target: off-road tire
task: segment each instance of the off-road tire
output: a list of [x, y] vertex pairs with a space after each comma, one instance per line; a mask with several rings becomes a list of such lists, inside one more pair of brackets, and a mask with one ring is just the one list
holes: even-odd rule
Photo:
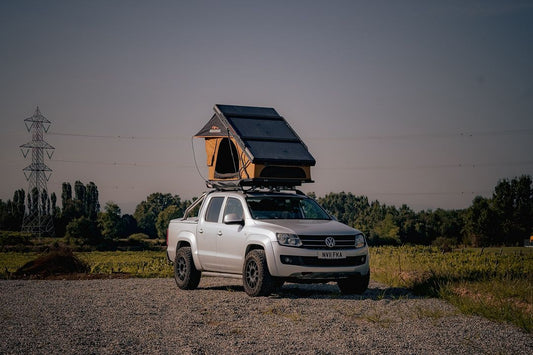
[[246, 255], [243, 267], [243, 284], [245, 292], [251, 297], [264, 296], [270, 295], [276, 289], [276, 282], [269, 272], [264, 250], [256, 249], [251, 251]]
[[342, 294], [363, 294], [367, 290], [369, 282], [370, 276], [370, 271], [367, 275], [359, 276], [355, 276], [344, 279], [338, 280], [337, 284]]
[[192, 256], [191, 247], [183, 247], [177, 250], [174, 266], [174, 278], [178, 287], [185, 290], [191, 290], [197, 288], [200, 281], [201, 276], [201, 272], [196, 269]]

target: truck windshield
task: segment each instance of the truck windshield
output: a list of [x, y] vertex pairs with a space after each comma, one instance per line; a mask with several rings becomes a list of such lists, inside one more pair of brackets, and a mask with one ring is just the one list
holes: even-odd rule
[[311, 219], [328, 220], [332, 218], [312, 199], [298, 196], [252, 196], [247, 198], [247, 203], [250, 211], [254, 219]]

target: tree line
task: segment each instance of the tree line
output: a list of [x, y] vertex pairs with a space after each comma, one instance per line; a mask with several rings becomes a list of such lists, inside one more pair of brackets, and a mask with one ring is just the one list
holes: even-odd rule
[[361, 230], [368, 238], [370, 243], [376, 245], [390, 244], [394, 245], [409, 244], [438, 245], [442, 246], [459, 244], [475, 246], [508, 245], [506, 246], [520, 245], [533, 234], [533, 189], [531, 176], [525, 175], [511, 179], [503, 179], [498, 182], [491, 198], [476, 196], [471, 206], [465, 209], [453, 210], [436, 209], [416, 212], [404, 204], [399, 208], [382, 204], [378, 201], [369, 201], [366, 196], [356, 196], [351, 193], [331, 193], [323, 197], [317, 198], [318, 202], [344, 223]]
[[[372, 245], [389, 245], [412, 244], [451, 246], [459, 244], [475, 246], [504, 245], [520, 245], [533, 233], [533, 188], [531, 175], [524, 175], [510, 180], [504, 179], [498, 182], [491, 198], [476, 197], [469, 208], [458, 210], [427, 210], [416, 212], [405, 204], [398, 208], [370, 200], [365, 196], [357, 196], [351, 193], [330, 193], [322, 197], [310, 194], [314, 198], [340, 221], [362, 231]], [[0, 230], [20, 231], [26, 208], [42, 208], [41, 213], [51, 215], [54, 222], [56, 237], [64, 237], [69, 244], [110, 247], [119, 240], [141, 234], [143, 238], [165, 238], [168, 223], [171, 219], [181, 217], [186, 208], [193, 202], [168, 193], [153, 193], [137, 205], [133, 215], [122, 214], [119, 205], [109, 201], [101, 210], [97, 185], [92, 182], [86, 185], [77, 180], [73, 187], [69, 182], [62, 183], [61, 206], [57, 206], [57, 197], [55, 193], [39, 195], [37, 190], [27, 195], [23, 189], [14, 191], [13, 199], [5, 202], [0, 199]], [[43, 203], [37, 204], [38, 198]]]
[[[121, 239], [130, 238], [130, 241], [137, 242], [141, 239], [165, 238], [167, 225], [170, 219], [181, 217], [191, 201], [182, 201], [179, 196], [166, 193], [154, 193], [149, 195], [147, 199], [138, 204], [134, 214], [122, 214], [120, 207], [115, 202], [107, 202], [102, 210], [99, 201], [99, 194], [97, 186], [92, 182], [85, 185], [80, 181], [76, 181], [73, 187], [69, 182], [62, 183], [61, 206], [57, 206], [57, 196], [52, 192], [49, 197], [45, 192], [41, 197], [36, 189], [26, 196], [25, 190], [21, 189], [14, 191], [13, 199], [5, 202], [0, 199], [0, 231], [20, 231], [27, 205], [29, 210], [40, 208], [41, 215], [50, 215], [53, 219], [55, 230], [55, 237], [62, 238], [69, 244], [102, 248], [111, 248]], [[43, 199], [41, 204], [34, 203], [38, 198]]]

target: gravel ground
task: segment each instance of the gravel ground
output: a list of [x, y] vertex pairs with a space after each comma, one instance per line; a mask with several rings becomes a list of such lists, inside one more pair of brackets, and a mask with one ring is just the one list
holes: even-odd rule
[[513, 326], [489, 321], [482, 318], [462, 315], [452, 306], [438, 299], [418, 298], [402, 290], [389, 288], [371, 281], [369, 290], [362, 296], [341, 296], [335, 284], [319, 285], [302, 285], [286, 284], [278, 294], [269, 297], [251, 298], [244, 293], [239, 280], [203, 277], [198, 289], [193, 291], [178, 290], [173, 279], [132, 279], [25, 281], [0, 281], [0, 327], [2, 331], [0, 342], [0, 354], [47, 354], [54, 353], [77, 354], [115, 354], [119, 353], [166, 354], [350, 354], [354, 353], [449, 354], [495, 353], [512, 354], [533, 354], [533, 337]]

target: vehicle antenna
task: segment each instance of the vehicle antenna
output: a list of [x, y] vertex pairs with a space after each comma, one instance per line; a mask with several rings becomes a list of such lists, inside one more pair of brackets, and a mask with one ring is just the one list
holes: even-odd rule
[[194, 137], [191, 137], [191, 144], [193, 155], [193, 157], [196, 169], [199, 175], [204, 181], [206, 184], [207, 185], [208, 185], [208, 181], [202, 174], [198, 166], [195, 152], [194, 145]]

